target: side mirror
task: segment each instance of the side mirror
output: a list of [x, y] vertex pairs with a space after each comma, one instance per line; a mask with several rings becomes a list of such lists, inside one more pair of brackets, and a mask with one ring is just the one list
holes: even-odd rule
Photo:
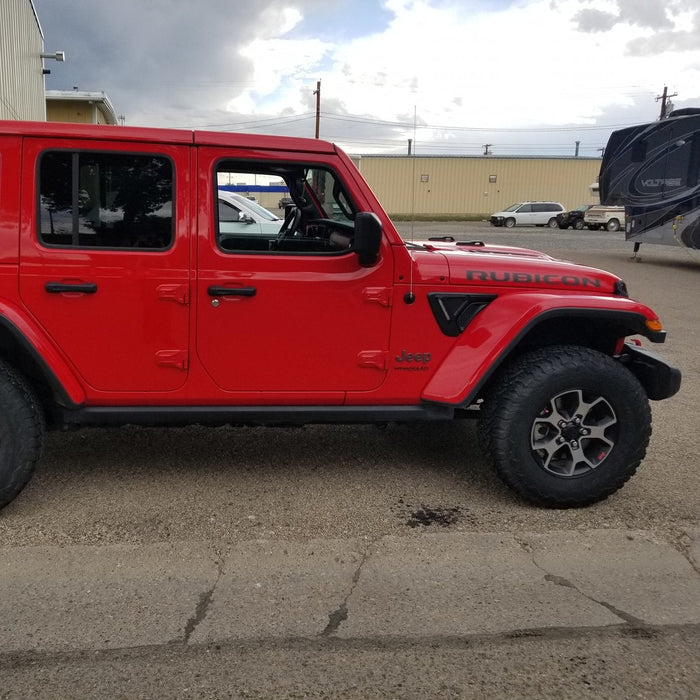
[[355, 218], [355, 225], [353, 251], [358, 255], [360, 265], [364, 267], [370, 267], [374, 265], [378, 262], [382, 236], [382, 226], [380, 220], [374, 213], [368, 212], [359, 212]]
[[251, 224], [255, 223], [255, 221], [252, 216], [246, 213], [241, 212], [239, 216], [239, 222], [247, 224]]

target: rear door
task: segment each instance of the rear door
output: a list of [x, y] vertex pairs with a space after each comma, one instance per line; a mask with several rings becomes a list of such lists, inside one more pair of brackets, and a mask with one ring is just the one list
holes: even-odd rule
[[188, 223], [191, 217], [188, 201], [190, 148], [184, 145], [85, 141], [78, 139], [25, 139], [20, 256], [20, 292], [22, 300], [88, 385], [101, 392], [136, 392], [173, 390], [183, 385], [187, 376], [190, 263]]

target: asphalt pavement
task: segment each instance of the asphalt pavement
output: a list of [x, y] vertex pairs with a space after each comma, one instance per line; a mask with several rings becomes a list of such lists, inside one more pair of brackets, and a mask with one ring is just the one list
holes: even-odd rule
[[642, 262], [633, 261], [622, 233], [495, 229], [471, 223], [401, 224], [403, 234], [421, 241], [430, 233], [522, 245], [616, 272], [626, 280], [632, 295], [656, 309], [669, 333], [667, 344], [651, 348], [683, 369], [684, 383], [679, 396], [652, 405], [654, 432], [646, 461], [628, 484], [605, 502], [580, 510], [544, 510], [524, 504], [503, 487], [485, 463], [472, 423], [282, 428], [95, 429], [51, 434], [37, 475], [17, 500], [0, 512], [0, 698], [439, 697], [700, 698], [700, 482], [697, 432], [700, 257], [684, 249], [642, 246]]

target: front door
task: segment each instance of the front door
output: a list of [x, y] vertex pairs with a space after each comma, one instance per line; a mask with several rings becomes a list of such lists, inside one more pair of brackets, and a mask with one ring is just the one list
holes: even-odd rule
[[[331, 163], [291, 162], [288, 155], [257, 154], [256, 159], [238, 157], [225, 149], [199, 148], [199, 174], [209, 173], [206, 181], [200, 176], [199, 201], [197, 312], [197, 354], [208, 373], [223, 390], [241, 392], [273, 392], [281, 402], [321, 401], [324, 391], [329, 402], [342, 402], [342, 391], [370, 391], [384, 382], [391, 314], [389, 290], [392, 282], [392, 258], [387, 245], [377, 266], [361, 268], [357, 255], [347, 247], [352, 233], [353, 209], [357, 208]], [[288, 218], [281, 233], [237, 239], [221, 232], [215, 216], [216, 181], [223, 173], [241, 183], [247, 176], [279, 184], [281, 178], [293, 189], [307, 188], [302, 211]]]
[[[154, 149], [152, 145], [132, 143], [61, 141], [58, 149], [36, 138], [25, 143], [25, 164], [23, 176], [23, 214], [20, 254], [20, 293], [25, 304], [87, 384], [101, 392], [136, 392], [174, 390], [182, 385], [187, 377], [190, 262], [188, 220], [189, 148], [172, 146]], [[36, 210], [37, 217], [25, 215]]]

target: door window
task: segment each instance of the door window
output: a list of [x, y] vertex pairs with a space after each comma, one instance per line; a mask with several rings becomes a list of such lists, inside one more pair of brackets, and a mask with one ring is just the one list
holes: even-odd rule
[[163, 250], [173, 243], [173, 193], [174, 183], [172, 163], [168, 158], [144, 154], [54, 151], [42, 154], [39, 164], [39, 241], [46, 246], [104, 248], [130, 248]]
[[[289, 190], [293, 204], [287, 208], [283, 222], [271, 215], [272, 221], [261, 221], [259, 226], [232, 225], [230, 210], [219, 203], [223, 195], [219, 192], [212, 194], [218, 201], [215, 209], [218, 213], [215, 229], [216, 244], [220, 250], [230, 253], [253, 253], [329, 255], [347, 253], [352, 244], [356, 209], [339, 178], [329, 168], [313, 165], [227, 161], [217, 164], [216, 181], [218, 186], [227, 182], [251, 185], [275, 185]], [[250, 221], [258, 221], [258, 212], [250, 211]]]

